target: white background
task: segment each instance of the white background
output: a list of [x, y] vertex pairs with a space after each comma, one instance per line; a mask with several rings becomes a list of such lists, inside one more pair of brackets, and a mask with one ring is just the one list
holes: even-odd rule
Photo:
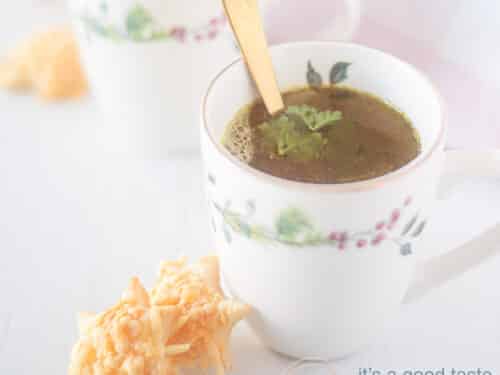
[[[75, 316], [78, 311], [103, 309], [115, 301], [134, 273], [150, 286], [159, 261], [185, 253], [193, 258], [212, 251], [204, 206], [200, 160], [196, 155], [169, 161], [141, 161], [130, 155], [109, 154], [95, 139], [100, 122], [93, 98], [65, 104], [45, 104], [30, 96], [16, 96], [0, 93], [0, 375], [65, 374], [70, 349], [76, 338]], [[442, 89], [450, 111], [450, 146], [471, 148], [500, 147], [499, 116], [500, 57], [498, 44], [500, 7], [496, 1], [386, 1], [364, 1], [363, 23], [355, 40], [383, 48], [408, 59], [429, 73]], [[483, 368], [500, 375], [500, 260], [498, 256], [432, 293], [414, 305], [403, 307], [400, 315], [372, 347], [362, 353], [333, 364], [339, 374], [356, 374], [360, 367], [388, 369]], [[500, 180], [469, 182], [459, 187], [449, 199], [440, 203], [428, 235], [430, 240], [419, 251], [428, 257], [448, 251], [500, 221]], [[60, 2], [19, 0], [10, 4], [0, 17], [0, 52], [37, 26], [63, 21], [65, 16]], [[237, 327], [233, 343], [235, 362], [234, 375], [278, 374], [290, 361], [264, 350], [245, 326]]]

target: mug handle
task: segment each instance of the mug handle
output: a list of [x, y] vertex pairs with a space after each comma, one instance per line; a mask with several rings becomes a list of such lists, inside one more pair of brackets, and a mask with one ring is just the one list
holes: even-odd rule
[[[500, 224], [497, 224], [480, 235], [457, 248], [442, 255], [434, 257], [418, 265], [416, 271], [416, 277], [404, 298], [403, 303], [411, 303], [421, 298], [435, 288], [457, 277], [485, 261], [500, 252]], [[472, 178], [500, 178], [500, 148], [499, 150], [479, 151], [447, 150], [445, 154], [445, 166], [438, 194], [439, 199], [446, 198], [453, 187], [459, 183]]]
[[325, 35], [323, 35], [323, 39], [330, 40], [333, 38], [339, 40], [344, 40], [348, 41], [352, 39], [355, 33], [358, 29], [360, 24], [361, 12], [361, 0], [342, 0], [345, 4], [346, 8], [346, 12], [345, 16], [347, 20], [344, 30], [331, 30]]
[[[264, 27], [270, 44], [277, 44], [306, 39], [321, 40], [336, 40], [347, 41], [352, 39], [360, 24], [361, 12], [361, 0], [331, 0], [327, 1], [319, 0], [315, 0], [307, 2], [300, 0], [259, 0], [264, 23]], [[296, 25], [301, 23], [303, 17], [315, 17], [315, 21], [314, 25], [303, 25], [297, 29]], [[335, 9], [335, 3], [343, 4], [340, 9]], [[288, 18], [284, 21], [283, 14], [287, 14]]]

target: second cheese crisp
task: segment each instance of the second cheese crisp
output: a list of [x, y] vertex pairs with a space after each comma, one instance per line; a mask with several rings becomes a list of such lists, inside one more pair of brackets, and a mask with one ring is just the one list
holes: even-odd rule
[[233, 325], [249, 313], [250, 307], [237, 301], [225, 299], [219, 287], [218, 261], [216, 257], [206, 257], [194, 264], [188, 265], [185, 259], [161, 263], [159, 279], [151, 292], [147, 292], [138, 279], [134, 277], [118, 304], [99, 314], [81, 314], [80, 319], [80, 338], [73, 349], [69, 371], [70, 375], [124, 374], [131, 375], [179, 375], [179, 369], [193, 367], [205, 369], [211, 367], [215, 368], [217, 375], [223, 375], [230, 366], [230, 358], [228, 350], [229, 338]]
[[82, 96], [87, 90], [87, 82], [81, 65], [76, 40], [70, 28], [61, 28], [53, 30], [35, 34], [17, 46], [6, 59], [0, 63], [0, 87], [12, 90], [27, 90], [32, 89], [36, 91], [40, 97], [49, 100], [63, 99]]

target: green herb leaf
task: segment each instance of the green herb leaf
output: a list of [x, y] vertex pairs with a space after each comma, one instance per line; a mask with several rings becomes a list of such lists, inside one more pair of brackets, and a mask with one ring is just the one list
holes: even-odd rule
[[278, 154], [282, 156], [287, 154], [287, 153], [295, 148], [300, 144], [301, 140], [301, 134], [296, 128], [295, 123], [287, 120], [285, 122], [281, 122], [281, 128], [278, 140], [277, 141], [277, 146]]
[[275, 148], [281, 135], [282, 129], [284, 127], [288, 124], [288, 120], [281, 116], [277, 119], [271, 120], [271, 122], [265, 122], [259, 125], [258, 128], [260, 131], [266, 144], [274, 148]]
[[320, 157], [320, 153], [322, 146], [327, 142], [320, 133], [315, 133], [303, 134], [295, 130], [291, 130], [286, 132], [278, 141], [278, 155], [283, 156], [288, 155], [297, 160], [311, 160]]
[[258, 126], [262, 134], [265, 143], [271, 147], [272, 151], [281, 156], [290, 156], [296, 160], [311, 160], [319, 157], [321, 152], [322, 146], [326, 143], [326, 139], [323, 138], [322, 134], [313, 132], [291, 120], [286, 116], [282, 116], [269, 122], [266, 122]]
[[306, 135], [302, 135], [300, 139], [297, 142], [295, 147], [288, 151], [288, 155], [294, 159], [297, 160], [307, 161], [321, 158], [321, 152], [323, 147], [328, 141], [319, 133], [311, 133]]
[[339, 111], [320, 111], [313, 107], [308, 105], [299, 105], [297, 106], [289, 106], [286, 111], [286, 115], [290, 115], [293, 117], [298, 117], [311, 131], [315, 131], [319, 130], [324, 127], [332, 124], [337, 121], [342, 119], [342, 113]]
[[264, 144], [279, 156], [289, 156], [296, 160], [301, 160], [305, 161], [320, 158], [323, 146], [327, 141], [322, 134], [317, 131], [342, 119], [342, 115], [340, 111], [320, 111], [313, 107], [308, 105], [289, 106], [284, 114], [271, 120], [262, 124], [258, 127], [262, 134], [264, 140]]
[[342, 119], [342, 113], [339, 111], [323, 111], [318, 113], [316, 118], [315, 123], [311, 128], [312, 131], [318, 130], [326, 126], [331, 125], [335, 122]]

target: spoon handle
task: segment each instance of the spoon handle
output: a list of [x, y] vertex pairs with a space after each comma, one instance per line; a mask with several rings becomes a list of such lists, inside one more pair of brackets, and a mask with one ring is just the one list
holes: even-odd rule
[[257, 0], [223, 0], [226, 13], [243, 55], [251, 75], [261, 95], [267, 110], [271, 115], [280, 111], [285, 107], [276, 80], [270, 56], [268, 51], [266, 39], [257, 3]]

